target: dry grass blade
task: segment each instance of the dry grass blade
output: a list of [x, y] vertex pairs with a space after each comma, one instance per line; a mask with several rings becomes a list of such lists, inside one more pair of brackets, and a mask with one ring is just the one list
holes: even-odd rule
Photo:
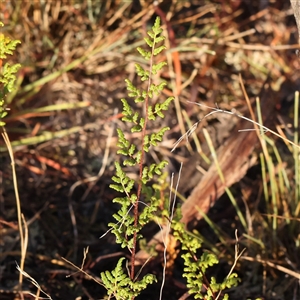
[[[32, 284], [38, 289], [36, 295], [30, 292], [24, 292], [24, 294], [28, 294], [32, 296], [33, 297], [37, 300], [42, 299], [47, 299], [52, 300], [51, 296], [46, 293], [41, 287], [37, 281], [31, 276], [17, 265], [17, 269], [20, 273], [23, 276], [29, 279]], [[47, 296], [47, 298], [39, 297], [40, 292], [41, 292]]]
[[291, 4], [293, 9], [294, 14], [297, 25], [299, 37], [299, 43], [300, 41], [300, 0], [291, 0]]
[[[299, 216], [300, 212], [300, 172], [299, 151], [299, 147], [293, 147], [293, 153], [295, 164], [295, 182], [299, 184], [298, 185], [295, 190], [295, 202], [297, 205], [295, 211], [295, 216]], [[294, 137], [294, 143], [299, 143], [299, 92], [298, 90], [295, 94], [294, 115], [294, 126], [295, 130]]]
[[276, 269], [299, 280], [300, 280], [300, 273], [296, 271], [294, 271], [282, 266], [269, 261], [263, 260], [258, 258], [254, 258], [245, 256], [242, 256], [241, 259], [254, 262], [256, 261], [263, 264], [266, 264], [272, 268]]
[[[22, 216], [20, 197], [19, 198], [19, 193], [17, 177], [16, 173], [14, 156], [12, 147], [8, 136], [6, 132], [5, 131], [1, 134], [6, 144], [9, 154], [11, 160], [11, 164], [13, 177], [14, 190], [15, 194], [17, 211], [18, 221], [18, 223], [20, 238], [21, 257], [20, 262], [20, 270], [23, 271], [24, 269], [26, 255], [28, 242], [28, 231], [25, 219], [23, 215]], [[20, 290], [22, 288], [23, 278], [23, 274], [21, 271], [19, 274], [19, 286]], [[24, 226], [25, 228], [23, 232], [23, 230], [22, 221], [24, 221]]]
[[[57, 138], [61, 138], [65, 136], [69, 135], [73, 133], [77, 133], [82, 131], [82, 127], [81, 126], [77, 126], [72, 128], [64, 130], [53, 132], [42, 132], [39, 136], [35, 136], [26, 138], [22, 138], [19, 140], [11, 142], [11, 146], [15, 151], [20, 149], [24, 147], [26, 145], [36, 145], [36, 144], [52, 140]], [[0, 146], [0, 152], [6, 152], [8, 148]]]

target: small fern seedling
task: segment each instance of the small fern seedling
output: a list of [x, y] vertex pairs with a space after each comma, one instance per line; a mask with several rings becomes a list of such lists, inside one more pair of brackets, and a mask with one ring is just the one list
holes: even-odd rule
[[[228, 293], [221, 296], [223, 290], [237, 286], [240, 280], [236, 273], [230, 273], [221, 283], [217, 283], [215, 277], [211, 277], [210, 282], [207, 278], [206, 272], [210, 267], [219, 263], [217, 257], [212, 253], [205, 252], [198, 258], [197, 251], [202, 247], [202, 242], [200, 238], [185, 231], [184, 224], [177, 220], [181, 219], [177, 217], [173, 219], [172, 226], [174, 237], [181, 243], [181, 248], [185, 253], [181, 256], [184, 261], [183, 277], [185, 277], [187, 281], [187, 287], [189, 291], [189, 294], [194, 295], [194, 299], [216, 300], [221, 299], [225, 300], [229, 299]], [[203, 287], [205, 291], [203, 293]]]
[[[141, 229], [152, 219], [158, 208], [159, 200], [156, 196], [156, 190], [148, 183], [157, 175], [161, 175], [163, 168], [168, 164], [163, 159], [160, 163], [155, 163], [148, 166], [145, 163], [145, 156], [152, 146], [157, 146], [162, 140], [165, 133], [170, 128], [164, 127], [150, 134], [146, 133], [150, 123], [155, 121], [159, 118], [164, 118], [164, 113], [168, 108], [174, 97], [170, 97], [161, 103], [151, 105], [151, 98], [160, 95], [167, 82], [154, 83], [153, 78], [166, 64], [166, 62], [154, 63], [154, 57], [164, 50], [165, 46], [161, 45], [164, 40], [159, 18], [157, 18], [151, 30], [147, 32], [148, 36], [144, 39], [150, 50], [145, 50], [138, 47], [137, 50], [143, 58], [149, 62], [149, 69], [145, 69], [139, 64], [135, 65], [137, 74], [141, 81], [147, 82], [147, 87], [144, 91], [135, 86], [130, 80], [126, 79], [128, 95], [136, 103], [142, 103], [144, 108], [144, 114], [134, 110], [130, 104], [126, 99], [121, 99], [123, 106], [123, 116], [122, 120], [127, 123], [130, 127], [131, 132], [140, 132], [140, 137], [139, 142], [135, 144], [128, 140], [121, 129], [117, 129], [119, 150], [116, 152], [124, 157], [123, 163], [115, 162], [116, 173], [112, 178], [114, 183], [109, 186], [123, 195], [114, 199], [113, 202], [119, 203], [121, 207], [113, 216], [116, 222], [108, 224], [112, 232], [116, 237], [116, 242], [120, 244], [123, 248], [127, 247], [131, 254], [131, 266], [129, 276], [123, 272], [122, 265], [124, 258], [120, 259], [115, 269], [111, 272], [108, 271], [101, 273], [102, 280], [110, 296], [114, 296], [117, 299], [134, 299], [144, 289], [156, 280], [155, 276], [151, 274], [146, 275], [138, 281], [135, 277], [135, 258], [138, 241], [142, 238]], [[139, 170], [138, 180], [136, 181], [130, 178], [123, 169], [128, 166], [137, 166]], [[139, 204], [144, 208], [139, 212]]]

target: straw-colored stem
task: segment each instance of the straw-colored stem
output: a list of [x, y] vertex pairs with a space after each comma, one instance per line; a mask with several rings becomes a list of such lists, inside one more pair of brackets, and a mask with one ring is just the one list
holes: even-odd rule
[[[25, 235], [26, 239], [24, 239], [24, 235], [22, 223], [22, 216], [20, 200], [18, 189], [18, 185], [16, 173], [14, 156], [10, 141], [5, 129], [2, 135], [8, 150], [11, 161], [11, 165], [13, 178], [14, 192], [15, 192], [16, 202], [18, 221], [18, 225], [20, 237], [21, 254], [20, 263], [20, 268], [23, 272], [25, 262], [27, 246], [28, 236], [28, 235], [25, 231]], [[21, 288], [23, 280], [23, 276], [22, 272], [19, 272], [19, 288]], [[24, 222], [26, 224], [25, 219]]]
[[[296, 211], [295, 217], [299, 216], [300, 204], [300, 174], [299, 153], [299, 148], [297, 147], [293, 147], [293, 153], [295, 165], [295, 203], [297, 208]], [[294, 111], [294, 142], [295, 144], [299, 144], [299, 97], [299, 92], [298, 90], [295, 94]]]

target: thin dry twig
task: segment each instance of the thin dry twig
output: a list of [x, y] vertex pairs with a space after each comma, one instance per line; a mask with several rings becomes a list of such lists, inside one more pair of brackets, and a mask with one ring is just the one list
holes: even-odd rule
[[29, 279], [32, 284], [40, 291], [48, 297], [46, 298], [42, 298], [38, 296], [39, 292], [35, 295], [33, 293], [29, 292], [25, 292], [23, 291], [22, 293], [31, 295], [32, 296], [37, 300], [38, 299], [48, 299], [52, 300], [51, 296], [45, 292], [34, 278], [32, 277], [26, 272], [20, 268], [18, 264], [17, 265], [17, 269], [22, 275], [23, 276]]
[[168, 221], [167, 229], [165, 231], [161, 230], [162, 234], [162, 242], [164, 246], [163, 255], [163, 261], [164, 259], [163, 266], [163, 276], [160, 290], [160, 294], [159, 299], [161, 300], [163, 295], [163, 290], [165, 282], [167, 263], [167, 252], [169, 240], [169, 236], [171, 231], [171, 225], [174, 215], [175, 211], [175, 207], [178, 190], [183, 164], [181, 163], [179, 171], [179, 173], [176, 185], [174, 192], [173, 200], [172, 201], [173, 182], [174, 178], [174, 174], [172, 174], [171, 181], [170, 191], [169, 200], [169, 206], [170, 218]]
[[261, 259], [259, 258], [255, 258], [247, 256], [241, 256], [241, 259], [254, 262], [257, 262], [268, 265], [269, 266], [272, 268], [276, 269], [293, 277], [299, 280], [300, 280], [300, 272], [297, 272], [289, 269], [280, 265], [274, 263], [270, 261]]

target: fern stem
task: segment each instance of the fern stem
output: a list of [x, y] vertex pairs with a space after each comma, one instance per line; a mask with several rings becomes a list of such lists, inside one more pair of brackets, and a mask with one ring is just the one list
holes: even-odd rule
[[[156, 45], [155, 40], [152, 47], [150, 62], [149, 75], [147, 91], [147, 95], [145, 99], [144, 105], [145, 109], [145, 120], [142, 132], [141, 157], [141, 159], [139, 165], [139, 181], [137, 193], [137, 199], [134, 205], [134, 227], [137, 228], [138, 224], [139, 217], [138, 206], [140, 199], [141, 192], [142, 188], [142, 183], [143, 169], [145, 153], [144, 147], [144, 143], [145, 139], [148, 120], [149, 95], [151, 85], [152, 81], [153, 65], [155, 45]], [[135, 266], [136, 242], [137, 244], [137, 230], [136, 230], [133, 235], [133, 246], [131, 256], [131, 279], [134, 280], [135, 272], [134, 268]]]

